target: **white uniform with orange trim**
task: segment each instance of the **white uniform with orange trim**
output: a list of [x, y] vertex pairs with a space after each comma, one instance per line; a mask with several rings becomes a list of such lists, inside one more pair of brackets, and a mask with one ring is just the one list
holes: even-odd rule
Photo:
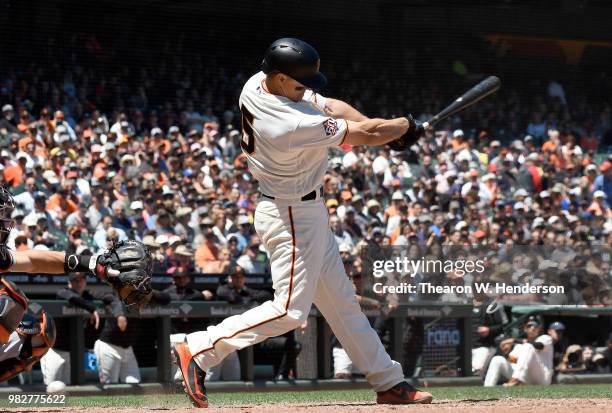
[[[307, 318], [313, 301], [324, 316], [351, 359], [376, 391], [385, 391], [404, 380], [401, 366], [390, 358], [356, 301], [354, 289], [345, 272], [338, 250], [337, 244], [328, 224], [328, 214], [319, 191], [328, 161], [328, 147], [340, 145], [347, 131], [347, 124], [344, 120], [330, 118], [324, 114], [325, 100], [322, 96], [307, 92], [303, 101], [297, 102], [267, 93], [262, 86], [265, 75], [260, 72], [247, 81], [240, 97], [244, 129], [242, 146], [252, 173], [259, 182], [262, 193], [275, 198], [261, 197], [255, 213], [255, 228], [269, 254], [275, 298], [240, 315], [229, 317], [219, 324], [187, 336], [189, 349], [202, 369], [207, 370], [232, 352], [299, 327]], [[302, 201], [301, 197], [315, 190], [315, 199]]]

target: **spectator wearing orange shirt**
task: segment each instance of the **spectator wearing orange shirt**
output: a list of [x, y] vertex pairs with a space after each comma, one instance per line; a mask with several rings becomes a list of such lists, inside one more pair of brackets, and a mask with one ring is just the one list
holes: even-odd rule
[[78, 205], [70, 199], [68, 198], [72, 192], [71, 188], [68, 188], [66, 184], [63, 184], [60, 188], [57, 193], [51, 196], [47, 202], [46, 207], [47, 211], [53, 214], [62, 220], [72, 213], [76, 211]]
[[171, 149], [171, 145], [170, 141], [164, 138], [162, 129], [158, 127], [154, 127], [151, 131], [151, 135], [152, 139], [149, 146], [156, 151], [158, 151], [164, 154], [169, 153]]
[[205, 272], [216, 266], [219, 260], [220, 250], [216, 243], [216, 238], [213, 232], [214, 222], [208, 217], [203, 219], [200, 225], [204, 241], [196, 251], [195, 258], [196, 266], [201, 270]]
[[10, 184], [13, 188], [19, 186], [22, 182], [25, 176], [27, 160], [27, 155], [23, 152], [19, 152], [17, 155], [17, 163], [9, 166], [5, 168], [4, 173], [4, 177], [6, 182]]
[[32, 121], [31, 117], [27, 109], [23, 107], [20, 111], [20, 120], [18, 124], [17, 125], [18, 130], [23, 134], [25, 134], [28, 132], [30, 124]]
[[550, 129], [548, 132], [549, 140], [546, 141], [542, 146], [542, 152], [556, 152], [557, 150], [561, 145], [560, 139], [559, 136], [559, 131]]
[[460, 151], [461, 150], [470, 148], [465, 137], [463, 130], [459, 129], [458, 129], [453, 132], [452, 137], [451, 143], [453, 151], [456, 153]]

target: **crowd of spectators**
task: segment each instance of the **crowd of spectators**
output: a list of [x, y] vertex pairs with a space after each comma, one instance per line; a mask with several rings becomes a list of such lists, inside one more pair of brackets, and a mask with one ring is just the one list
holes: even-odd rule
[[[15, 224], [9, 243], [17, 249], [35, 248], [98, 252], [113, 241], [131, 238], [141, 240], [154, 251], [156, 273], [172, 275], [196, 272], [229, 274], [236, 263], [248, 274], [269, 272], [268, 260], [253, 226], [253, 215], [259, 192], [240, 149], [240, 115], [234, 100], [247, 76], [213, 69], [196, 56], [193, 61], [161, 60], [158, 70], [135, 73], [125, 70], [112, 77], [78, 65], [62, 71], [32, 67], [4, 72], [0, 78], [1, 120], [0, 183], [10, 188], [19, 206], [13, 213]], [[395, 153], [385, 148], [343, 147], [331, 151], [329, 171], [323, 182], [330, 222], [349, 273], [360, 272], [359, 248], [365, 245], [418, 245], [412, 253], [419, 254], [445, 245], [554, 245], [580, 252], [567, 266], [579, 262], [600, 281], [598, 290], [582, 301], [598, 304], [610, 299], [598, 294], [610, 286], [610, 254], [599, 252], [592, 258], [592, 245], [612, 245], [612, 165], [607, 144], [612, 133], [609, 104], [594, 107], [571, 86], [550, 82], [538, 95], [526, 97], [510, 89], [459, 114], [420, 140], [410, 153]], [[437, 84], [414, 90], [407, 80], [370, 76], [369, 68], [355, 63], [336, 76], [336, 84], [346, 85], [340, 96], [371, 115], [395, 115], [404, 101], [420, 119], [426, 119], [449, 98]], [[513, 271], [499, 267], [497, 273], [512, 275]], [[531, 267], [545, 271], [540, 261]]]

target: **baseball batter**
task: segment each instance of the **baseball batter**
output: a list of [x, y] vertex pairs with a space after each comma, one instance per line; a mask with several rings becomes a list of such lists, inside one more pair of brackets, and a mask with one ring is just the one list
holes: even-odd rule
[[353, 287], [345, 273], [335, 240], [328, 223], [329, 217], [322, 198], [322, 183], [328, 161], [328, 149], [342, 144], [379, 146], [398, 139], [410, 142], [416, 141], [424, 129], [410, 117], [387, 120], [369, 119], [344, 102], [323, 97], [315, 92], [325, 86], [327, 80], [319, 71], [319, 55], [313, 47], [299, 39], [285, 38], [276, 41], [267, 49], [262, 65], [262, 71], [251, 77], [244, 86], [239, 102], [242, 113], [243, 133], [241, 147], [247, 158], [250, 171], [259, 182], [261, 195], [255, 214], [255, 228], [269, 254], [275, 298], [240, 315], [230, 317], [206, 330], [187, 335], [186, 342], [174, 345], [175, 355], [183, 376], [185, 390], [195, 406], [208, 407], [204, 383], [205, 371], [221, 362], [228, 354], [298, 327], [307, 319], [312, 303], [321, 311], [349, 356], [377, 393], [377, 402], [390, 404], [431, 403], [431, 394], [416, 390], [405, 382], [401, 366], [390, 358], [356, 301]]

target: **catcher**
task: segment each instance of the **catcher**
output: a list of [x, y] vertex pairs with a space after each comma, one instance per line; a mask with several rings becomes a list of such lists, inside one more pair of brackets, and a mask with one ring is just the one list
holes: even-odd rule
[[[10, 217], [15, 206], [11, 195], [5, 188], [0, 188], [0, 273], [15, 272], [55, 274], [63, 274], [75, 272], [90, 272], [111, 285], [119, 297], [125, 304], [142, 306], [148, 303], [152, 295], [150, 284], [151, 278], [152, 262], [149, 251], [142, 243], [135, 241], [125, 241], [117, 243], [107, 251], [99, 255], [71, 254], [55, 251], [32, 250], [13, 252], [6, 246], [13, 222]], [[0, 278], [0, 354], [12, 350], [22, 349], [24, 332], [37, 330], [28, 328], [20, 332], [18, 329], [28, 309], [28, 300], [24, 293], [11, 281]], [[37, 351], [38, 358], [43, 356], [55, 340], [43, 340], [47, 348]], [[44, 331], [50, 318], [43, 313], [38, 322], [45, 324]], [[5, 380], [20, 372], [15, 372], [7, 378], [0, 369], [0, 377]], [[55, 335], [48, 333], [48, 338]], [[7, 358], [0, 356], [0, 360]]]

